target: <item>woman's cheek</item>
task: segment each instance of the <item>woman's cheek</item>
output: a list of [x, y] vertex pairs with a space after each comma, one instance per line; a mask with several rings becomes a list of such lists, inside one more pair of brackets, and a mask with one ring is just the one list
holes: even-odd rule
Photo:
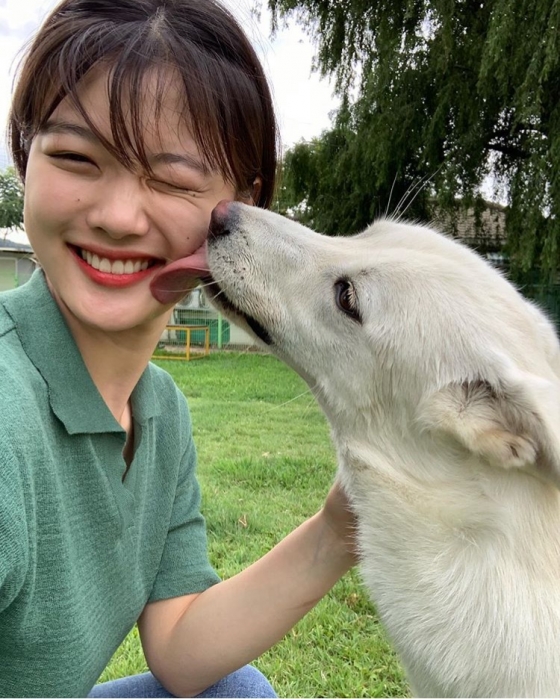
[[168, 234], [172, 239], [173, 244], [176, 248], [178, 253], [177, 257], [184, 257], [192, 253], [196, 250], [203, 244], [207, 237], [209, 228], [211, 213], [214, 207], [213, 205], [208, 205], [204, 207], [177, 207], [175, 211], [167, 211], [167, 219], [172, 228]]
[[69, 176], [65, 173], [50, 169], [43, 172], [36, 168], [30, 168], [26, 176], [24, 202], [24, 218], [31, 219], [40, 218], [43, 222], [63, 220], [74, 214], [87, 206], [87, 201], [91, 200], [95, 184], [84, 191], [84, 184]]

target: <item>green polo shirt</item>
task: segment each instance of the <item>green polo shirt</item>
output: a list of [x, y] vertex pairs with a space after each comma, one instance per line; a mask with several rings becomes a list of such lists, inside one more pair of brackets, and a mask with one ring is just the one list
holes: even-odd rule
[[195, 476], [196, 457], [186, 401], [167, 373], [149, 364], [131, 396], [135, 441], [134, 459], [123, 482], [125, 464], [122, 453], [126, 435], [109, 410], [92, 381], [63, 318], [48, 289], [42, 272], [36, 272], [30, 281], [18, 289], [0, 294], [0, 696], [85, 697], [121, 642], [137, 620], [147, 602], [202, 591], [219, 580], [207, 559], [205, 524], [199, 511], [200, 491]]

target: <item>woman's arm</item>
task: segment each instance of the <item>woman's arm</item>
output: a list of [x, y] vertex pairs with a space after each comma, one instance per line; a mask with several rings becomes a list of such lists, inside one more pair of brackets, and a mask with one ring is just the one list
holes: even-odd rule
[[281, 639], [298, 620], [303, 617], [356, 562], [353, 545], [353, 518], [340, 488], [335, 484], [322, 510], [301, 525], [264, 556], [241, 573], [208, 589], [202, 593], [152, 603], [147, 606], [138, 624], [147, 660], [151, 670], [168, 690], [178, 696], [194, 696], [224, 676], [254, 659]]

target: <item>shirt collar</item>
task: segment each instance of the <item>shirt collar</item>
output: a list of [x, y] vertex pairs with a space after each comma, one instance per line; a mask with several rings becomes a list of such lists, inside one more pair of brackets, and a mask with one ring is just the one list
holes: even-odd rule
[[[94, 383], [90, 375], [62, 314], [50, 292], [43, 271], [37, 270], [26, 284], [3, 297], [2, 303], [13, 321], [23, 348], [28, 357], [47, 384], [50, 406], [69, 434], [124, 433], [122, 428], [113, 416]], [[153, 385], [152, 373], [149, 366], [143, 373], [131, 396], [134, 421], [142, 423], [157, 414], [156, 394]]]

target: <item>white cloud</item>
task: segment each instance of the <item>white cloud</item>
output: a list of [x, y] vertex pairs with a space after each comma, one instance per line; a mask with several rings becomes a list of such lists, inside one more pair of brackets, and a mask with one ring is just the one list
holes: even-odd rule
[[308, 140], [318, 135], [330, 125], [329, 115], [338, 104], [338, 100], [333, 97], [333, 87], [325, 80], [320, 80], [317, 74], [311, 72], [314, 50], [310, 40], [298, 26], [292, 23], [287, 27], [278, 30], [274, 38], [270, 38], [271, 17], [268, 11], [263, 7], [258, 20], [251, 11], [252, 0], [225, 0], [250, 37], [265, 67], [272, 88], [283, 144], [289, 146], [302, 139]]
[[[279, 30], [274, 39], [270, 39], [270, 14], [263, 7], [258, 18], [251, 10], [253, 0], [224, 0], [250, 37], [266, 69], [273, 91], [283, 146], [287, 147], [302, 139], [307, 140], [318, 135], [330, 125], [329, 115], [338, 103], [332, 96], [332, 86], [311, 72], [313, 49], [307, 36], [295, 25]], [[0, 0], [0, 129], [4, 135], [13, 80], [18, 60], [27, 41], [53, 7], [57, 4], [56, 0]], [[0, 138], [0, 168], [6, 165], [5, 140]]]
[[8, 161], [7, 151], [5, 138], [7, 117], [9, 109], [14, 77], [18, 62], [26, 43], [52, 7], [56, 4], [54, 0], [0, 0], [0, 164], [0, 168], [5, 167]]

